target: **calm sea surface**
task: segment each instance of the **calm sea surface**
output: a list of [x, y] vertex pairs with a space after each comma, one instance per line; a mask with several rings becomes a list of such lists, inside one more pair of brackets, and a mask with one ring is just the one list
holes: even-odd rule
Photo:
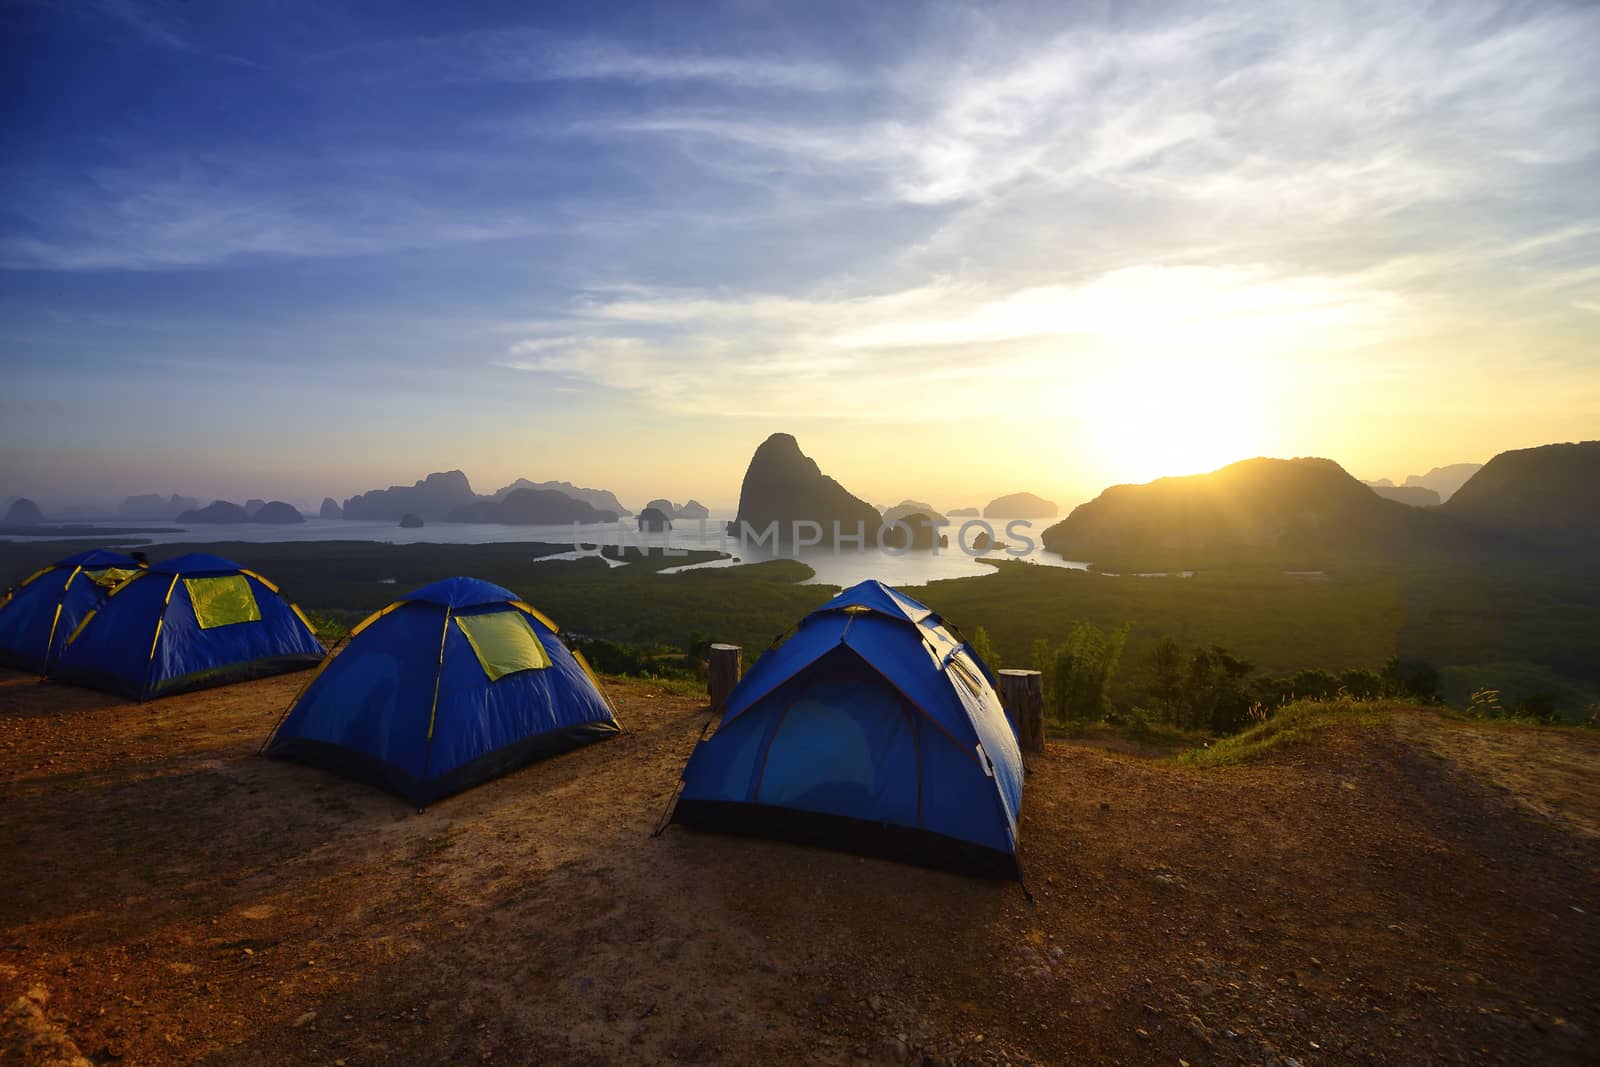
[[[431, 523], [420, 529], [402, 529], [392, 522], [310, 519], [297, 525], [192, 525], [179, 532], [107, 535], [109, 545], [144, 540], [156, 544], [230, 541], [253, 542], [373, 541], [395, 544], [470, 544], [536, 542], [573, 545], [575, 550], [555, 558], [573, 558], [580, 552], [595, 552], [601, 546], [625, 546], [722, 552], [737, 559], [718, 560], [698, 566], [730, 566], [776, 558], [760, 546], [744, 545], [724, 532], [728, 516], [698, 520], [674, 520], [672, 531], [642, 534], [632, 518], [613, 523], [580, 526]], [[785, 557], [799, 559], [817, 572], [811, 582], [846, 586], [873, 577], [894, 585], [921, 585], [930, 581], [992, 573], [992, 569], [956, 547], [895, 553], [873, 547], [861, 551], [848, 547], [836, 553], [830, 549], [808, 549]], [[1034, 542], [1030, 550], [1021, 538], [1006, 535], [1006, 520], [986, 520], [1015, 553], [991, 552], [985, 559], [1020, 559], [1041, 566], [1087, 569], [1088, 563], [1065, 560], [1041, 548], [1039, 535], [1056, 520], [1035, 520], [1016, 529]], [[87, 528], [73, 540], [93, 538], [93, 527], [130, 529], [133, 523], [82, 523]], [[954, 547], [959, 521], [944, 529]], [[983, 528], [975, 526], [968, 531], [968, 542]], [[18, 541], [46, 540], [17, 537]]]

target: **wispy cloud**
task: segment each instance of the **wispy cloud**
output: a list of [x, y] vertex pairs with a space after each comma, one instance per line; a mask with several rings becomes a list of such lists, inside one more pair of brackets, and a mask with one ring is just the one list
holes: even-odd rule
[[159, 48], [201, 56], [224, 63], [253, 68], [261, 65], [241, 56], [207, 47], [196, 39], [184, 24], [184, 18], [177, 9], [161, 0], [95, 0], [84, 12], [86, 17], [102, 20], [132, 33], [142, 42]]
[[[508, 346], [499, 364], [633, 394], [656, 406], [678, 413], [926, 419], [1014, 413], [1059, 414], [1074, 377], [1082, 381], [1113, 360], [1169, 367], [1175, 358], [1220, 361], [1230, 372], [1266, 373], [1287, 339], [1304, 349], [1310, 337], [1323, 353], [1369, 345], [1391, 334], [1404, 299], [1393, 293], [1346, 279], [1278, 276], [1265, 267], [1195, 267], [1126, 269], [1084, 280], [1006, 290], [948, 279], [873, 296], [798, 298], [771, 296], [729, 298], [703, 293], [631, 293], [587, 299]], [[1039, 391], [1025, 383], [1055, 382]]]
[[1215, 13], [1116, 32], [1074, 29], [1044, 38], [982, 39], [958, 61], [943, 53], [914, 57], [882, 75], [890, 104], [853, 122], [815, 120], [800, 113], [658, 109], [592, 122], [589, 130], [735, 143], [787, 165], [792, 159], [877, 174], [886, 194], [922, 204], [1001, 198], [1018, 183], [1070, 193], [1106, 182], [1131, 195], [1175, 199], [1202, 208], [1304, 214], [1326, 222], [1475, 194], [1529, 180], [1531, 168], [1586, 158], [1600, 145], [1600, 130], [1592, 121], [1600, 86], [1581, 72], [1600, 45], [1600, 23], [1582, 9], [1549, 8], [1516, 22], [1491, 18], [1493, 10], [1465, 4], [1421, 14], [1406, 9], [1268, 5], [1248, 19]]
[[0, 235], [0, 268], [44, 270], [157, 270], [205, 265], [369, 254], [491, 241], [548, 232], [555, 224], [549, 219], [533, 219], [510, 208], [432, 201], [405, 187], [310, 187], [295, 179], [301, 171], [295, 161], [261, 155], [248, 158], [148, 160], [131, 167], [102, 167], [80, 175], [64, 172], [37, 174], [13, 184], [10, 211], [31, 223]]
[[701, 82], [727, 87], [822, 92], [836, 91], [852, 83], [847, 72], [830, 63], [769, 57], [749, 57], [712, 53], [646, 51], [605, 40], [555, 38], [548, 34], [521, 31], [478, 35], [466, 39], [470, 56], [462, 61], [465, 76], [497, 81], [616, 80], [642, 83]]

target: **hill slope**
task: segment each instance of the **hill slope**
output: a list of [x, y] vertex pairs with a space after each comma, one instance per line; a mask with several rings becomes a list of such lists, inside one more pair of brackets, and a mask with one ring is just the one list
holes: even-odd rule
[[[1032, 761], [1022, 804], [1021, 854], [1035, 903], [1016, 888], [822, 850], [673, 829], [648, 837], [705, 722], [704, 702], [633, 681], [606, 680], [629, 734], [537, 764], [415, 814], [377, 790], [303, 767], [254, 758], [266, 708], [282, 708], [304, 679], [290, 675], [136, 705], [0, 671], [0, 738], [17, 773], [0, 782], [0, 847], [17, 861], [0, 868], [0, 909], [9, 950], [0, 972], [0, 998], [46, 986], [52, 1018], [97, 1062], [519, 1062], [534, 1048], [545, 1063], [850, 1064], [860, 1062], [1062, 1063], [1405, 1062], [1594, 1063], [1600, 1031], [1591, 977], [1600, 969], [1600, 840], [1538, 808], [1552, 796], [1591, 811], [1593, 791], [1568, 786], [1600, 771], [1600, 739], [1571, 732], [1496, 730], [1448, 723], [1425, 711], [1379, 708], [1368, 725], [1335, 726], [1246, 767], [1212, 773], [1056, 742]], [[1485, 735], [1508, 747], [1502, 761], [1473, 747]]]
[[1591, 548], [1600, 543], [1600, 440], [1577, 443], [1555, 444], [1498, 454], [1469, 479], [1439, 510], [1443, 513], [1488, 529], [1559, 548]]
[[1100, 554], [1159, 552], [1174, 559], [1257, 556], [1264, 552], [1286, 561], [1319, 562], [1330, 556], [1378, 556], [1483, 546], [1485, 540], [1463, 525], [1379, 496], [1331, 460], [1315, 458], [1283, 459], [1256, 458], [1239, 462], [1207, 474], [1160, 479], [1146, 484], [1113, 486], [1043, 533], [1043, 543], [1052, 550], [1073, 558], [1095, 558]]

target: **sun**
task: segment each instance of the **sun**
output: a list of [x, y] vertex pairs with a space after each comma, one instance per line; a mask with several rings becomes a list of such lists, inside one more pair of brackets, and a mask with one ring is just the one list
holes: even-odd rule
[[1098, 452], [1097, 465], [1113, 482], [1142, 482], [1165, 476], [1200, 473], [1268, 452], [1271, 407], [1268, 384], [1257, 368], [1220, 359], [1192, 360], [1144, 359], [1126, 361], [1082, 388], [1078, 407], [1086, 424], [1078, 436]]

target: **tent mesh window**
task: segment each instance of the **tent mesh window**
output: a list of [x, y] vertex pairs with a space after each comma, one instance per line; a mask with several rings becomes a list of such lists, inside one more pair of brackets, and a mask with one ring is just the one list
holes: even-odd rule
[[499, 611], [490, 613], [455, 617], [455, 622], [471, 646], [484, 672], [492, 682], [510, 674], [526, 670], [547, 668], [552, 664], [549, 656], [522, 614], [517, 611]]
[[240, 574], [219, 577], [183, 579], [197, 620], [203, 630], [244, 622], [259, 621], [262, 617], [247, 579]]

